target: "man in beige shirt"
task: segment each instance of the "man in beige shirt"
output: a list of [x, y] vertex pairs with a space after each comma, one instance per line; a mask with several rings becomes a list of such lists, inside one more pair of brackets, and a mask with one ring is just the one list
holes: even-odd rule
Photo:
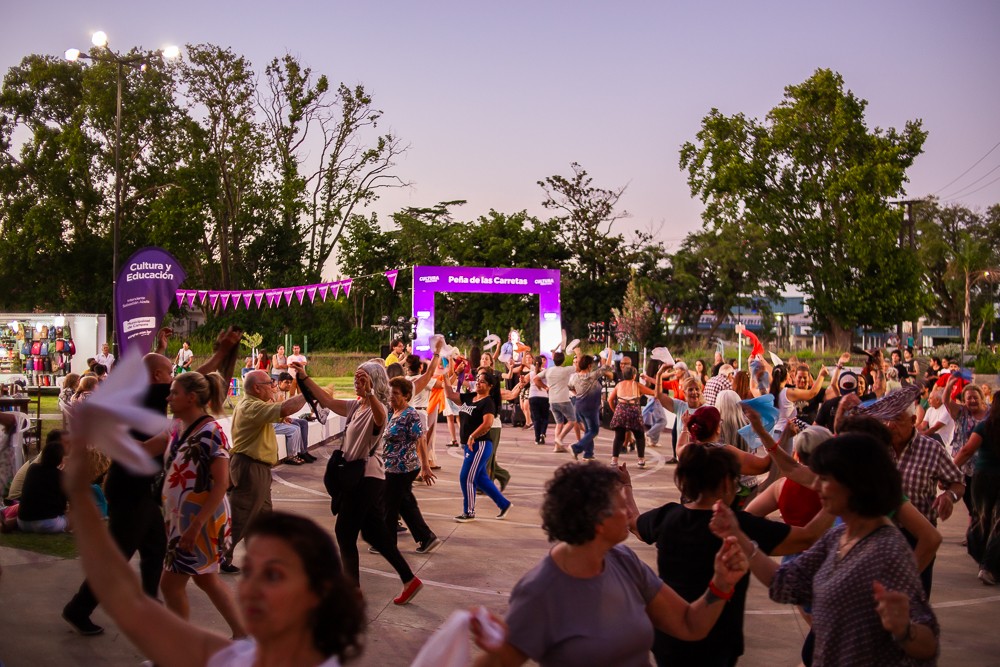
[[230, 467], [230, 488], [228, 493], [232, 525], [232, 540], [221, 567], [222, 572], [239, 573], [239, 568], [232, 563], [233, 552], [248, 526], [260, 512], [271, 510], [271, 467], [278, 463], [278, 444], [273, 424], [295, 413], [305, 405], [305, 397], [299, 394], [279, 403], [272, 402], [274, 390], [270, 376], [264, 371], [257, 370], [247, 374], [243, 380], [243, 397], [233, 413]]

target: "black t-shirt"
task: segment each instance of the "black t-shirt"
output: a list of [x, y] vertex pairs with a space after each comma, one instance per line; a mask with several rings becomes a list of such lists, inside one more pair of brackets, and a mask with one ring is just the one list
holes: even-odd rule
[[62, 490], [60, 483], [61, 471], [57, 468], [43, 466], [39, 463], [33, 463], [29, 467], [25, 477], [18, 513], [18, 517], [25, 521], [35, 521], [55, 518], [66, 514], [67, 504], [67, 499]]
[[[112, 461], [105, 483], [105, 494], [110, 502], [133, 502], [152, 498], [151, 485], [155, 476], [140, 476], [134, 475], [118, 463]], [[150, 385], [143, 402], [144, 407], [166, 414], [168, 405], [167, 400], [170, 389], [170, 383]], [[133, 431], [129, 434], [135, 439], [141, 442], [150, 439], [154, 434], [144, 434]], [[162, 457], [152, 457], [158, 468], [162, 468]]]
[[486, 414], [495, 415], [496, 411], [495, 405], [492, 399], [488, 395], [477, 401], [470, 399], [464, 400], [463, 404], [459, 406], [461, 423], [461, 437], [463, 443], [467, 443], [471, 434], [483, 424], [484, 418]]
[[813, 424], [816, 420], [819, 410], [824, 401], [824, 392], [822, 389], [813, 399], [806, 401], [796, 401], [795, 406], [797, 410], [798, 418], [806, 423]]
[[[710, 531], [709, 524], [713, 514], [712, 510], [691, 510], [677, 503], [669, 503], [637, 517], [638, 536], [645, 542], [656, 545], [658, 573], [661, 579], [688, 602], [693, 602], [704, 594], [714, 573], [714, 559], [723, 542]], [[705, 665], [726, 664], [744, 652], [742, 625], [746, 597], [750, 576], [744, 576], [737, 585], [733, 597], [725, 606], [720, 617], [706, 638], [696, 642], [680, 641], [657, 630], [653, 650], [659, 665]], [[760, 550], [769, 554], [787, 537], [791, 529], [788, 525], [760, 518], [738, 510], [736, 515], [742, 531], [751, 539], [757, 542]]]
[[711, 369], [711, 377], [714, 377], [718, 375], [722, 365], [724, 365], [724, 361], [713, 365]]
[[901, 381], [907, 380], [910, 376], [909, 370], [904, 363], [894, 365], [894, 367], [897, 371], [898, 375], [898, 379]]

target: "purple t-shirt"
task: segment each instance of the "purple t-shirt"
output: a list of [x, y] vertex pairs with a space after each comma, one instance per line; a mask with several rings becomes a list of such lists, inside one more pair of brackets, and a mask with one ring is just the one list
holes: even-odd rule
[[507, 619], [509, 643], [544, 667], [590, 665], [649, 666], [654, 633], [652, 623], [644, 609], [664, 586], [656, 574], [625, 546], [617, 545], [606, 554], [604, 572], [586, 580], [563, 573], [549, 554], [519, 581], [512, 591]]

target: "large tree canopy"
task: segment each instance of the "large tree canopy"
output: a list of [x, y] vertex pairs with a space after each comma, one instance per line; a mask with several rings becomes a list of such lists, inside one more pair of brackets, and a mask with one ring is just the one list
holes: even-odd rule
[[802, 289], [818, 324], [842, 347], [856, 327], [884, 328], [918, 314], [921, 269], [912, 250], [898, 247], [902, 213], [890, 200], [901, 195], [906, 171], [920, 151], [926, 136], [919, 121], [907, 121], [904, 131], [869, 129], [864, 118], [867, 102], [845, 89], [841, 75], [822, 68], [805, 82], [786, 87], [784, 98], [761, 122], [738, 114], [729, 118], [714, 109], [704, 119], [695, 141], [682, 145], [679, 165], [687, 171], [691, 192], [706, 204], [703, 219], [707, 229], [758, 229], [764, 236], [763, 252], [772, 275]]

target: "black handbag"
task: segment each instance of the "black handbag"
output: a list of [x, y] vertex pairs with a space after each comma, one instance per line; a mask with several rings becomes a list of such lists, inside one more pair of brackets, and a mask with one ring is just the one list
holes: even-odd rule
[[[368, 459], [373, 455], [382, 441], [378, 438], [366, 457], [350, 461], [346, 460], [343, 449], [335, 450], [331, 455], [324, 473], [324, 486], [331, 498], [331, 513], [336, 516], [342, 507], [344, 498], [349, 496], [357, 491], [363, 479]], [[345, 434], [347, 426], [353, 418], [356, 409], [351, 412], [345, 424]]]

